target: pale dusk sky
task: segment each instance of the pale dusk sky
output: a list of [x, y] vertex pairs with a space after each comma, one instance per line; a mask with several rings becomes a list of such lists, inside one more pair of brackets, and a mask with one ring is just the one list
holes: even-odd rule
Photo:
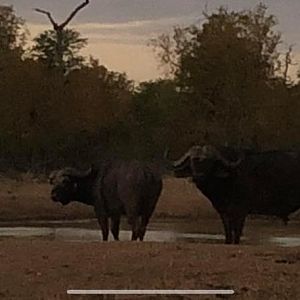
[[[156, 37], [161, 33], [170, 32], [175, 25], [188, 25], [203, 20], [202, 11], [206, 8], [210, 12], [222, 5], [230, 9], [238, 10], [245, 9], [252, 9], [261, 1], [249, 0], [162, 0], [90, 0], [90, 4], [78, 13], [69, 26], [81, 32], [82, 36], [88, 38], [88, 47], [82, 52], [86, 55], [91, 54], [100, 60], [100, 63], [112, 70], [127, 73], [130, 79], [140, 81], [154, 79], [162, 75], [162, 70], [158, 69], [158, 63], [151, 48], [147, 44], [150, 38]], [[33, 8], [39, 8], [51, 11], [54, 18], [57, 22], [63, 21], [76, 6], [85, 1], [79, 0], [0, 0], [0, 5], [13, 5], [17, 14], [25, 19], [32, 38], [42, 31], [51, 27], [46, 16], [34, 12]], [[282, 33], [282, 49], [287, 49], [288, 45], [293, 44], [295, 62], [300, 62], [300, 0], [267, 0], [262, 2], [268, 6], [268, 12], [276, 16], [279, 22], [277, 29]], [[291, 72], [292, 76], [300, 66], [296, 65]]]

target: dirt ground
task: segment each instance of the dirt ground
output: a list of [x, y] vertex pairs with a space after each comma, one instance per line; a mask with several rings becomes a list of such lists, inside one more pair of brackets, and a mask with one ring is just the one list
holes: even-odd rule
[[[95, 243], [76, 243], [10, 239], [0, 241], [0, 299], [101, 299], [101, 297], [80, 298], [80, 296], [66, 296], [66, 289], [232, 289], [236, 292], [232, 299], [300, 299], [300, 248], [267, 248], [256, 246], [242, 246], [208, 245], [197, 243], [155, 243], [125, 242]], [[165, 299], [214, 299], [217, 296], [179, 297], [171, 296]], [[114, 299], [139, 299], [139, 297], [117, 297]], [[142, 299], [164, 299], [163, 297], [146, 297]]]
[[[50, 240], [39, 238], [2, 238], [0, 240], [0, 299], [204, 299], [228, 298], [237, 299], [300, 299], [300, 247], [279, 247], [268, 245], [263, 246], [249, 245], [230, 246], [221, 244], [206, 244], [198, 242], [165, 242], [161, 243], [149, 242], [77, 242]], [[0, 226], [7, 226], [17, 221], [22, 222], [29, 220], [66, 220], [94, 218], [93, 209], [76, 203], [64, 207], [49, 200], [49, 186], [37, 180], [27, 179], [15, 180], [0, 178]], [[196, 222], [200, 219], [208, 222], [217, 216], [207, 200], [188, 181], [168, 178], [164, 182], [164, 188], [154, 218], [162, 222], [166, 218], [180, 218], [181, 222]], [[147, 296], [139, 297], [131, 296], [106, 298], [99, 296], [67, 296], [66, 289], [233, 289], [236, 293], [232, 296]]]

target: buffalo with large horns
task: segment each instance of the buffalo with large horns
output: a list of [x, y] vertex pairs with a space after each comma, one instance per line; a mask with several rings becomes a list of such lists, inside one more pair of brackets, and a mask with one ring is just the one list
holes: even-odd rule
[[72, 168], [68, 168], [58, 171], [53, 172], [50, 176], [50, 182], [53, 186], [51, 194], [52, 200], [66, 205], [72, 201], [77, 201], [94, 207], [97, 218], [102, 231], [103, 240], [107, 241], [109, 233], [109, 218], [111, 222], [111, 231], [115, 240], [119, 240], [119, 228], [121, 215], [126, 214], [129, 223], [132, 229], [132, 240], [143, 240], [149, 220], [154, 210], [162, 189], [162, 179], [159, 171], [152, 165], [146, 164], [136, 161], [111, 161], [83, 172]]
[[288, 216], [300, 208], [300, 154], [297, 152], [291, 152], [271, 151], [258, 153], [254, 152], [237, 150], [227, 147], [216, 147], [209, 145], [191, 147], [180, 159], [172, 163], [174, 173], [176, 177], [191, 177], [199, 190], [208, 198], [221, 217], [224, 226], [226, 238], [226, 243], [239, 243], [247, 214], [270, 215], [281, 217], [286, 224], [288, 220]]

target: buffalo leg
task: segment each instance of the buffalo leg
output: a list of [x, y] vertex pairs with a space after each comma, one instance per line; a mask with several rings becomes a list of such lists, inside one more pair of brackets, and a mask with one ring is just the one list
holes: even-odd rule
[[225, 243], [227, 244], [231, 244], [233, 241], [232, 227], [232, 223], [230, 219], [227, 215], [221, 214], [221, 218], [224, 226], [225, 236]]
[[146, 229], [147, 226], [150, 218], [151, 217], [143, 215], [141, 218], [141, 222], [139, 230], [139, 237], [140, 241], [143, 241], [145, 235]]
[[285, 226], [288, 225], [289, 219], [287, 216], [282, 216], [283, 223]]
[[115, 240], [119, 240], [119, 230], [120, 220], [120, 216], [118, 215], [114, 215], [116, 216], [111, 217], [111, 231]]
[[138, 217], [129, 217], [128, 220], [129, 225], [131, 225], [132, 229], [132, 236], [131, 240], [135, 241], [136, 240], [138, 239], [139, 235], [139, 221]]
[[107, 241], [108, 239], [109, 231], [108, 222], [108, 218], [104, 216], [100, 216], [102, 217], [98, 217], [98, 222], [100, 226], [102, 231], [102, 235], [103, 241]]
[[243, 229], [245, 221], [245, 216], [241, 216], [243, 217], [237, 218], [237, 219], [233, 221], [234, 238], [234, 244], [239, 244], [240, 242], [240, 238], [242, 234]]
[[138, 218], [135, 218], [132, 224], [132, 236], [131, 240], [136, 241], [138, 239], [139, 235], [139, 222]]

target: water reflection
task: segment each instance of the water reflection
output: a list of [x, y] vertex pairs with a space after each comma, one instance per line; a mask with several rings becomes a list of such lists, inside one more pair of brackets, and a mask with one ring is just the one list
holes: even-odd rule
[[[51, 228], [46, 226], [42, 227], [27, 226], [19, 227], [0, 227], [0, 238], [10, 237], [21, 238], [27, 237], [38, 238], [45, 238], [51, 240], [71, 241], [82, 242], [88, 242], [101, 241], [100, 229], [93, 229], [78, 227], [53, 227], [53, 223]], [[223, 243], [224, 237], [222, 234], [217, 234], [193, 232], [180, 232], [180, 230], [174, 230], [176, 224], [169, 226], [172, 230], [159, 229], [159, 224], [156, 224], [146, 232], [145, 241], [162, 242], [177, 242], [175, 241], [188, 242], [215, 243]], [[271, 244], [286, 247], [295, 247], [300, 246], [300, 234], [293, 233], [289, 236], [283, 236], [281, 231], [270, 234], [269, 230], [258, 237], [255, 235], [250, 234], [243, 238], [243, 243], [262, 245]], [[120, 240], [127, 241], [131, 238], [131, 230], [122, 230], [120, 233]]]

